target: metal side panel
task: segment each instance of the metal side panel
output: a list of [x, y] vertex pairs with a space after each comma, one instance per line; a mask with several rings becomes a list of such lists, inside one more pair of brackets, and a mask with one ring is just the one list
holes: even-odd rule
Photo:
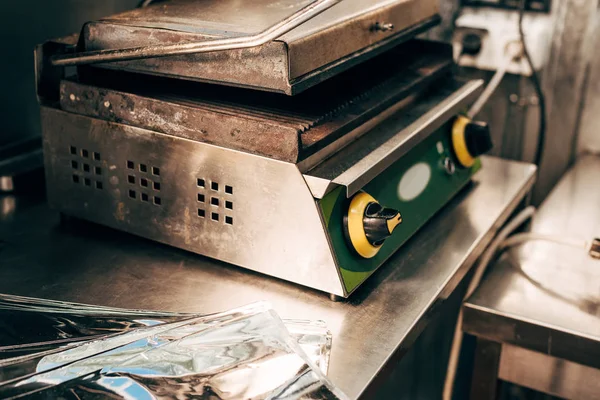
[[295, 165], [141, 129], [68, 113], [43, 106], [42, 115], [48, 198], [51, 206], [66, 214], [95, 222], [309, 287], [340, 296], [345, 295], [315, 202], [302, 176]]

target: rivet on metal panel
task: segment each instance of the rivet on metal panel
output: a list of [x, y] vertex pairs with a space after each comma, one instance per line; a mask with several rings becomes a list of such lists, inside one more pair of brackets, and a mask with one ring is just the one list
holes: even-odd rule
[[373, 31], [384, 32], [392, 31], [394, 29], [394, 25], [391, 23], [377, 22], [373, 25], [372, 29]]

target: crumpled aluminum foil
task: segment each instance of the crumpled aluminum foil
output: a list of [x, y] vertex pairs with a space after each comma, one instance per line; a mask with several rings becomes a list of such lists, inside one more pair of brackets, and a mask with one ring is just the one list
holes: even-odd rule
[[259, 303], [217, 314], [198, 315], [127, 310], [4, 295], [0, 297], [0, 397], [79, 398], [130, 398], [283, 399], [330, 399], [346, 397], [325, 378], [331, 346], [331, 336], [324, 323], [298, 320], [281, 321], [267, 303]]

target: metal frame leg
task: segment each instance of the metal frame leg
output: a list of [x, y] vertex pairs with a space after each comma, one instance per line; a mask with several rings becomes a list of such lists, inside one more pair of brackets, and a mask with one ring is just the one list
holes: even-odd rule
[[490, 341], [481, 338], [477, 338], [477, 343], [475, 357], [474, 370], [472, 378], [470, 400], [477, 400], [496, 399], [499, 387], [498, 382], [498, 374], [502, 347], [500, 343]]

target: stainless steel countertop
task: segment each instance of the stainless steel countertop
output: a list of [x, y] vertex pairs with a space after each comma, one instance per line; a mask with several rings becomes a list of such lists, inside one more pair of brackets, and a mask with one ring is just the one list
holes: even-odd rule
[[[465, 331], [496, 341], [513, 344], [561, 358], [600, 368], [600, 260], [594, 260], [582, 250], [547, 242], [528, 242], [504, 254], [492, 268], [489, 274], [478, 289], [465, 305]], [[588, 155], [581, 158], [571, 170], [565, 175], [540, 208], [533, 221], [531, 230], [535, 232], [590, 240], [594, 237], [600, 237], [600, 157]]]
[[332, 303], [326, 295], [109, 229], [77, 221], [61, 227], [59, 215], [42, 203], [20, 198], [0, 197], [0, 292], [21, 295], [122, 307], [188, 312], [215, 312], [261, 300], [269, 300], [283, 318], [323, 319], [332, 331], [333, 344], [329, 376], [334, 383], [352, 398], [369, 392], [411, 345], [435, 312], [436, 306], [450, 295], [496, 232], [530, 190], [535, 178], [535, 168], [527, 164], [485, 157], [483, 170], [477, 174], [472, 185], [460, 194], [380, 269], [346, 302]]

